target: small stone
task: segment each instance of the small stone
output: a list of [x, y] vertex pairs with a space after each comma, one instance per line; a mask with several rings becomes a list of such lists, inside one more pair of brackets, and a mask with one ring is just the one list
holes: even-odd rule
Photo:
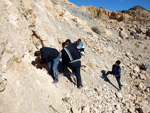
[[139, 35], [134, 35], [134, 39], [140, 39], [142, 37]]
[[122, 31], [119, 32], [119, 36], [123, 39], [129, 38], [128, 37], [128, 36], [126, 32], [122, 30]]
[[131, 107], [129, 108], [129, 112], [134, 113], [135, 112], [135, 108]]
[[113, 113], [121, 113], [123, 111], [120, 109], [116, 109], [118, 110], [113, 111]]
[[138, 97], [137, 98], [135, 102], [137, 104], [141, 101], [141, 97], [140, 96]]
[[140, 71], [139, 67], [137, 66], [132, 70], [135, 72], [139, 73]]
[[140, 83], [139, 86], [140, 89], [144, 91], [146, 88], [143, 83]]
[[143, 74], [139, 74], [139, 78], [142, 80], [146, 80], [146, 76]]
[[78, 108], [71, 108], [72, 113], [80, 113], [79, 109], [78, 111], [77, 109]]
[[115, 93], [117, 98], [122, 99], [123, 97], [121, 93], [119, 92], [117, 92]]
[[90, 113], [90, 107], [87, 105], [88, 106], [84, 107], [82, 113]]
[[142, 34], [142, 29], [140, 27], [136, 27], [136, 32], [140, 34], [141, 32]]

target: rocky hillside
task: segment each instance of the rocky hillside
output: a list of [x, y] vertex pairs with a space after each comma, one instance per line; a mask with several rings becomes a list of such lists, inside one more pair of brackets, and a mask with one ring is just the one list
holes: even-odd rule
[[[106, 11], [103, 16], [105, 20], [96, 19], [83, 7], [80, 8], [66, 0], [1, 0], [0, 3], [0, 60], [0, 112], [3, 113], [101, 113], [99, 112], [108, 113], [119, 113], [123, 112], [140, 113], [148, 113], [150, 104], [150, 88], [149, 84], [150, 78], [150, 52], [150, 44], [149, 46], [150, 31], [148, 26], [143, 27], [142, 24], [136, 25], [138, 24], [133, 25], [127, 24], [121, 21], [116, 21], [104, 15], [111, 11]], [[35, 59], [34, 52], [44, 46], [53, 47], [61, 51], [61, 43], [69, 38], [74, 41], [81, 37], [86, 46], [85, 55], [82, 59], [82, 65], [81, 72], [83, 88], [78, 90], [76, 86], [76, 81], [74, 76], [70, 76], [73, 82], [61, 73], [59, 73], [59, 83], [55, 85], [52, 83], [53, 79], [47, 72], [45, 68], [39, 68], [32, 65], [32, 63]], [[105, 81], [101, 78], [102, 72], [110, 70], [113, 63], [119, 59], [122, 63], [122, 76], [121, 81], [123, 85], [123, 90], [119, 94], [118, 89], [118, 85], [115, 79], [111, 75], [108, 77], [110, 81]], [[141, 63], [145, 63], [148, 67], [147, 71], [143, 71], [138, 68]]]
[[148, 10], [138, 5], [136, 6], [135, 6], [129, 9], [130, 10], [144, 10], [148, 11]]
[[130, 10], [116, 11], [110, 11], [103, 8], [89, 6], [85, 8], [88, 10], [89, 10], [94, 18], [103, 19], [113, 19], [119, 21], [124, 21], [125, 23], [134, 24], [138, 24], [147, 25], [147, 23], [149, 27], [150, 25], [150, 12], [144, 8], [140, 6], [136, 6], [132, 8], [128, 9]]

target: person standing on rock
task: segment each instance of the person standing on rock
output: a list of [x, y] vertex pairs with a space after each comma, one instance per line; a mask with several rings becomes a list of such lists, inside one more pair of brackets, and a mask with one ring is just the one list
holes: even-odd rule
[[80, 70], [81, 66], [80, 55], [78, 51], [77, 46], [73, 43], [71, 43], [67, 45], [62, 51], [62, 58], [64, 61], [66, 66], [68, 66], [74, 71], [77, 81], [77, 86], [80, 90], [81, 86], [81, 79]]
[[54, 78], [55, 78], [53, 82], [53, 83], [57, 83], [58, 81], [58, 67], [59, 61], [61, 57], [61, 54], [57, 49], [53, 48], [45, 47], [43, 47], [39, 50], [41, 51], [37, 51], [33, 54], [36, 56], [41, 57], [41, 63], [48, 63], [49, 70], [50, 68], [51, 70], [52, 62], [53, 60], [53, 66]]
[[121, 90], [121, 86], [122, 86], [120, 81], [121, 75], [121, 71], [120, 62], [121, 64], [120, 60], [117, 60], [113, 66], [112, 67], [112, 71], [109, 71], [102, 77], [107, 78], [108, 75], [110, 74], [114, 75], [118, 83], [119, 87], [119, 93]]

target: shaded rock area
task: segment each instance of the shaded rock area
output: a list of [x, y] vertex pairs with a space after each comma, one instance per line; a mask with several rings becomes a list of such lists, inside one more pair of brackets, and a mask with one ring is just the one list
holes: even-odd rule
[[[98, 15], [94, 10], [95, 19], [86, 7], [79, 7], [66, 0], [8, 0], [1, 0], [0, 3], [0, 56], [0, 112], [3, 113], [102, 113], [124, 113], [128, 112], [135, 113], [146, 113], [150, 112], [150, 58], [150, 49], [149, 22], [146, 26], [140, 23], [138, 19], [133, 23], [125, 22], [121, 12], [112, 12], [101, 8]], [[79, 37], [85, 43], [85, 55], [81, 58], [82, 64], [81, 69], [81, 73], [83, 88], [79, 89], [76, 86], [76, 81], [74, 76], [70, 76], [73, 82], [61, 73], [59, 73], [59, 82], [56, 84], [52, 84], [53, 79], [52, 78], [44, 67], [36, 67], [31, 63], [35, 61], [34, 52], [45, 46], [56, 48], [61, 51], [61, 43], [69, 38], [72, 41], [76, 41]], [[108, 76], [109, 81], [106, 81], [101, 78], [104, 73], [111, 69], [114, 62], [119, 59], [122, 63], [121, 65], [122, 71], [121, 82], [123, 86], [121, 92], [118, 92], [118, 85], [115, 78], [112, 75]], [[146, 64], [148, 68], [145, 72], [139, 68], [141, 64]], [[123, 14], [128, 16], [126, 18], [131, 17], [131, 15]], [[103, 19], [96, 18], [100, 16]]]

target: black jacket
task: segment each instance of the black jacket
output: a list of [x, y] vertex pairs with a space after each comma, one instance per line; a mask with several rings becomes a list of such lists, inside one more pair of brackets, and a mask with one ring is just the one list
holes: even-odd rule
[[61, 51], [62, 53], [62, 60], [64, 64], [65, 62], [66, 66], [70, 61], [74, 61], [75, 60], [80, 59], [80, 53], [79, 53], [77, 48], [75, 44], [73, 43], [71, 43]]
[[51, 60], [55, 59], [58, 55], [59, 54], [58, 50], [54, 48], [44, 47], [40, 49], [41, 53], [41, 57], [43, 61], [44, 59], [44, 62], [49, 62]]
[[119, 77], [121, 74], [121, 70], [120, 66], [114, 65], [112, 67], [112, 74], [116, 76], [117, 77]]

